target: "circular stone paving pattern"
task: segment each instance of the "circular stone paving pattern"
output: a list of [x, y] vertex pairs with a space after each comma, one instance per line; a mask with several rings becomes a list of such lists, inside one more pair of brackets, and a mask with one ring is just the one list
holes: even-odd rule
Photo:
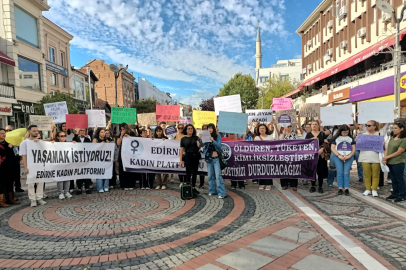
[[[128, 191], [114, 190], [108, 193], [75, 196], [71, 199], [62, 201], [55, 198], [56, 194], [47, 200], [47, 205], [31, 208], [27, 199], [22, 201], [22, 205], [0, 209], [0, 268], [20, 269], [27, 268], [50, 268], [63, 266], [67, 269], [83, 269], [84, 265], [91, 268], [103, 266], [107, 269], [129, 265], [151, 265], [163, 260], [170, 262], [171, 257], [185, 255], [189, 259], [199, 255], [295, 215], [295, 210], [276, 193], [254, 192], [249, 190], [228, 192], [228, 197], [222, 200], [204, 193], [195, 199], [186, 201], [180, 199], [179, 190], [140, 190]], [[169, 269], [169, 265], [161, 268]]]

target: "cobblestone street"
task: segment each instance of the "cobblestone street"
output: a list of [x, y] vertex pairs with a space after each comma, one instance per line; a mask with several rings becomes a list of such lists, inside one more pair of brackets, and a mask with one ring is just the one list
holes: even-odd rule
[[406, 203], [394, 204], [383, 200], [390, 187], [386, 186], [380, 189], [381, 198], [362, 197], [364, 186], [352, 172], [351, 196], [338, 196], [336, 187], [324, 187], [325, 193], [308, 193], [310, 185], [300, 184], [297, 193], [290, 189], [282, 191], [278, 181], [274, 181], [274, 188], [270, 191], [258, 190], [256, 185], [249, 181], [246, 189], [227, 190], [228, 197], [223, 200], [208, 195], [207, 189], [200, 189], [201, 193], [196, 200], [182, 201], [179, 195], [179, 186], [176, 181], [170, 185], [170, 190], [140, 190], [126, 191], [115, 189], [106, 194], [79, 195], [67, 200], [59, 200], [53, 186], [49, 185], [46, 190], [49, 197], [46, 205], [31, 208], [25, 192], [20, 198], [21, 205], [0, 209], [0, 269], [189, 269], [210, 270], [229, 269], [246, 270], [269, 269], [295, 269], [299, 270], [314, 269], [406, 269]]

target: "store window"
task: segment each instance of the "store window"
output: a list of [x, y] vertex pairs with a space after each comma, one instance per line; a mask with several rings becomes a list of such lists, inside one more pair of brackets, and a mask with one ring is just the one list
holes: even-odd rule
[[37, 63], [22, 57], [18, 56], [18, 66], [19, 70], [20, 84], [21, 87], [33, 90], [41, 91], [40, 74], [40, 65]]
[[55, 63], [56, 63], [55, 50], [53, 47], [49, 46], [49, 61]]
[[15, 27], [16, 35], [17, 39], [35, 47], [39, 48], [38, 35], [37, 26], [37, 22], [36, 18], [33, 17], [21, 9], [16, 6], [14, 7]]
[[73, 77], [73, 94], [74, 98], [82, 100], [85, 100], [85, 79], [79, 76], [75, 75]]
[[56, 86], [57, 86], [57, 74], [53, 73], [50, 73], [50, 79], [51, 85]]

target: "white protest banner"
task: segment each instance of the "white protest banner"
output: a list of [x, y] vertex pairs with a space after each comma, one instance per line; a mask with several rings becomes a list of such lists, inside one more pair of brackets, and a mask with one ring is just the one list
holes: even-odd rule
[[241, 102], [240, 96], [238, 93], [237, 95], [233, 95], [215, 98], [214, 99], [215, 114], [218, 116], [220, 111], [242, 113]]
[[45, 114], [48, 116], [52, 116], [54, 124], [55, 123], [64, 123], [66, 122], [66, 118], [65, 115], [68, 114], [69, 114], [67, 107], [66, 101], [62, 101], [62, 102], [49, 103], [45, 104], [44, 105]]
[[358, 102], [358, 124], [366, 124], [369, 120], [374, 120], [380, 123], [391, 123], [395, 120], [394, 109], [394, 100], [390, 101], [367, 102]]
[[299, 115], [302, 117], [307, 117], [311, 118], [320, 117], [320, 103], [305, 103], [299, 105]]
[[211, 135], [209, 130], [202, 130], [201, 133], [201, 139], [203, 143], [211, 142]]
[[327, 107], [322, 107], [320, 111], [320, 118], [322, 122], [322, 126], [330, 126], [348, 124], [353, 124], [352, 109], [352, 104], [344, 104], [346, 105], [342, 105]]
[[37, 125], [38, 129], [39, 130], [44, 131], [48, 131], [52, 130], [53, 119], [52, 116], [44, 116], [34, 115], [30, 115], [30, 125]]
[[27, 183], [36, 183], [60, 181], [79, 179], [110, 179], [112, 175], [113, 162], [115, 145], [111, 143], [91, 143], [87, 144], [77, 143], [76, 144], [67, 142], [55, 143], [41, 141], [35, 142], [31, 140], [27, 140], [27, 164], [29, 171], [27, 178]]
[[256, 122], [271, 122], [273, 118], [273, 111], [270, 109], [262, 109], [260, 110], [246, 110], [246, 112], [248, 115], [248, 121], [249, 123]]
[[88, 127], [106, 127], [106, 118], [105, 111], [103, 110], [86, 110], [86, 114], [88, 115]]
[[[123, 164], [124, 171], [130, 172], [163, 173], [186, 174], [186, 170], [185, 167], [180, 167], [180, 141], [172, 140], [151, 140], [150, 138], [130, 137], [124, 137], [121, 155]], [[206, 163], [203, 156], [199, 164], [199, 171], [207, 172]]]

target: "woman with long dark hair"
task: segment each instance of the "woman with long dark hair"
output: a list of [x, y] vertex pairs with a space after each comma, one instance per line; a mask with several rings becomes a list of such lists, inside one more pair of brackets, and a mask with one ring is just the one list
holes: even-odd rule
[[[292, 131], [292, 124], [290, 124], [283, 130], [283, 134], [280, 137], [281, 140], [298, 140], [299, 138], [298, 134]], [[280, 179], [280, 182], [283, 190], [286, 190], [289, 186], [295, 191], [297, 191], [298, 181], [298, 179], [288, 178], [284, 179]]]
[[405, 180], [403, 176], [405, 167], [405, 158], [404, 154], [406, 147], [406, 125], [402, 122], [396, 122], [393, 126], [393, 130], [391, 136], [388, 146], [385, 151], [385, 154], [381, 162], [389, 167], [389, 174], [392, 181], [392, 186], [393, 190], [391, 195], [386, 198], [388, 200], [392, 199], [396, 202], [404, 201], [406, 198], [406, 187]]
[[[337, 133], [333, 137], [331, 141], [331, 150], [334, 154], [334, 159], [337, 172], [337, 181], [339, 189], [338, 195], [342, 195], [343, 193], [349, 197], [350, 170], [354, 160], [355, 149], [355, 143], [354, 139], [350, 135], [350, 128], [346, 125], [341, 125], [339, 128]], [[343, 188], [346, 190], [343, 192]]]
[[[97, 190], [99, 193], [108, 192], [109, 190], [109, 179], [96, 179]], [[107, 131], [103, 128], [102, 128], [98, 130], [97, 133], [92, 142], [95, 143], [109, 143], [105, 136], [106, 132]]]
[[[70, 182], [73, 180], [68, 180], [64, 181], [59, 181], [57, 182], [57, 186], [59, 193], [59, 199], [62, 200], [66, 198], [72, 198], [72, 196], [69, 191], [70, 191]], [[63, 131], [61, 131], [56, 133], [55, 142], [66, 142], [66, 133]], [[73, 141], [73, 143], [76, 143], [76, 141]], [[54, 142], [53, 140], [52, 143]]]
[[[179, 123], [177, 126], [177, 133], [173, 140], [181, 141], [182, 138], [185, 137], [184, 131], [185, 129], [185, 127], [183, 123]], [[185, 183], [185, 175], [178, 175], [180, 183], [180, 187], [181, 186]], [[164, 189], [163, 187], [162, 189]]]
[[[273, 141], [273, 139], [272, 135], [267, 135], [270, 133], [268, 128], [267, 125], [263, 124], [259, 124], [256, 129], [255, 138], [254, 140], [257, 141]], [[271, 190], [271, 186], [273, 185], [273, 179], [259, 179], [259, 189]]]
[[216, 194], [216, 186], [217, 188], [218, 199], [222, 199], [226, 197], [225, 187], [219, 160], [219, 155], [222, 155], [221, 142], [221, 136], [217, 133], [216, 126], [212, 123], [208, 125], [208, 129], [211, 135], [211, 142], [205, 143], [204, 146], [204, 150], [205, 160], [207, 164], [209, 183], [209, 196]]
[[131, 129], [130, 129], [128, 125], [124, 123], [123, 123], [119, 125], [120, 129], [120, 136], [117, 140], [117, 146], [119, 147], [118, 152], [119, 177], [120, 183], [120, 188], [124, 189], [125, 190], [133, 190], [135, 187], [135, 180], [136, 176], [135, 173], [129, 172], [124, 171], [123, 166], [121, 155], [122, 149], [122, 141], [124, 137], [134, 137], [136, 136], [135, 132]]
[[[169, 175], [170, 174], [163, 174], [159, 173], [157, 174], [144, 174], [143, 173], [144, 177], [142, 180], [142, 189], [148, 189], [153, 188], [154, 178], [156, 178], [157, 182], [157, 187], [165, 186], [164, 190], [166, 188]], [[165, 122], [164, 122], [160, 124], [162, 125], [156, 127], [154, 134], [152, 139], [159, 139], [163, 140], [168, 139], [164, 132], [163, 126], [167, 126]]]

